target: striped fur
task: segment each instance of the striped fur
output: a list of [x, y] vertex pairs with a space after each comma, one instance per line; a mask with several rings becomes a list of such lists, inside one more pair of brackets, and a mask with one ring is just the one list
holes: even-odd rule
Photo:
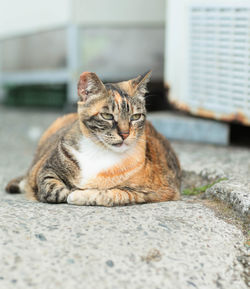
[[26, 192], [28, 197], [42, 202], [55, 203], [66, 203], [78, 205], [97, 205], [110, 206], [149, 202], [156, 202], [172, 200], [177, 200], [179, 196], [181, 171], [178, 159], [168, 141], [154, 129], [152, 125], [146, 121], [145, 99], [146, 87], [150, 77], [150, 72], [131, 80], [118, 83], [103, 84], [99, 78], [94, 73], [86, 72], [80, 76], [78, 87], [79, 100], [77, 113], [66, 115], [56, 120], [47, 130], [40, 139], [35, 156], [30, 168], [25, 176], [12, 180], [5, 189], [10, 193]]

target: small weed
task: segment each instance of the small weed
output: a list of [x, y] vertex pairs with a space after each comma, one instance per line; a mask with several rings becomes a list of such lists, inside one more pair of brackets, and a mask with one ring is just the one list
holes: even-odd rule
[[184, 189], [182, 192], [183, 195], [191, 196], [192, 195], [197, 195], [203, 193], [208, 189], [212, 187], [214, 185], [222, 181], [227, 180], [227, 178], [221, 178], [217, 180], [210, 184], [205, 185], [200, 187], [196, 187], [189, 189]]
[[245, 241], [245, 246], [248, 248], [250, 248], [250, 231], [248, 231], [248, 236], [246, 242]]

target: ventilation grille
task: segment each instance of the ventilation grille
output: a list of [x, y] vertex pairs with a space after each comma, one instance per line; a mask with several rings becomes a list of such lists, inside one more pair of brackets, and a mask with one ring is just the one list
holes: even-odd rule
[[219, 114], [241, 113], [250, 117], [250, 7], [225, 7], [197, 7], [192, 6], [189, 11], [189, 27], [190, 31], [189, 35], [190, 55], [188, 67], [189, 67], [189, 104]]

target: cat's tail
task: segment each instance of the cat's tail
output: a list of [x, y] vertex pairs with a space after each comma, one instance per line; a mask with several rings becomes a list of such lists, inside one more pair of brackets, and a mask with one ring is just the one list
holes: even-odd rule
[[5, 188], [6, 192], [10, 193], [11, 194], [15, 194], [22, 193], [22, 181], [26, 180], [25, 179], [25, 178], [26, 177], [22, 176], [11, 180], [7, 185]]

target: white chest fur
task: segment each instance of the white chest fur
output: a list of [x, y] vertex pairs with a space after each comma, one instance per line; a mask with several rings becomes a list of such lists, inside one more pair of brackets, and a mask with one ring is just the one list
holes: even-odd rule
[[81, 173], [81, 179], [79, 185], [83, 186], [90, 180], [98, 175], [102, 171], [106, 170], [119, 163], [128, 156], [127, 152], [115, 152], [101, 147], [96, 144], [88, 139], [83, 137], [80, 142], [79, 146], [79, 150], [74, 150], [76, 149], [71, 148], [71, 152], [74, 156], [78, 163], [80, 167]]

